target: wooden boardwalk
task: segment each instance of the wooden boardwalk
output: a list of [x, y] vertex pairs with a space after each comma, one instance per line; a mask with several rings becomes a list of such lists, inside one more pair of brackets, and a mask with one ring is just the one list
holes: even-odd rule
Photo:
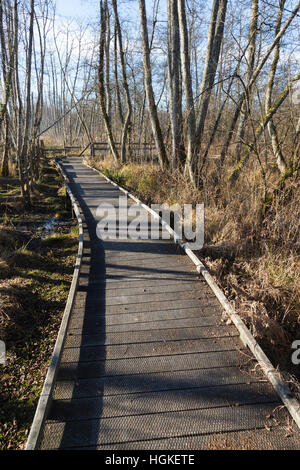
[[259, 374], [250, 353], [244, 349], [235, 326], [222, 321], [222, 313], [218, 301], [206, 283], [199, 278], [191, 261], [169, 240], [112, 240], [102, 241], [96, 236], [97, 206], [103, 202], [118, 206], [120, 192], [81, 163], [80, 158], [65, 158], [62, 165], [69, 179], [71, 189], [80, 204], [84, 218], [84, 249], [78, 289], [71, 316], [50, 410], [45, 424], [41, 445], [42, 449], [223, 449], [300, 449], [299, 434], [268, 381]]

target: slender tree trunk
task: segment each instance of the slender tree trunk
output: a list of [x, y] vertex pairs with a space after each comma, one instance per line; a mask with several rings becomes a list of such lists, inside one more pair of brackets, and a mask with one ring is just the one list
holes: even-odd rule
[[[3, 82], [3, 95], [0, 99], [0, 127], [3, 120], [7, 110], [7, 105], [9, 98], [11, 90], [12, 84], [12, 78], [13, 66], [15, 51], [15, 44], [14, 40], [7, 31], [7, 41], [4, 33], [5, 29], [4, 18], [3, 5], [3, 1], [0, 1], [0, 37], [1, 55], [1, 59]], [[8, 44], [5, 43], [8, 42]]]
[[[273, 119], [271, 119], [267, 126], [272, 145], [273, 152], [277, 166], [281, 174], [285, 172], [287, 168], [286, 162], [284, 157], [280, 146], [276, 127], [274, 123]], [[267, 87], [266, 93], [265, 104], [265, 112], [267, 113], [272, 103], [272, 93], [274, 85], [274, 81], [278, 63], [280, 54], [280, 42], [278, 42], [274, 48], [273, 59], [270, 70]], [[276, 22], [275, 33], [275, 37], [280, 30], [285, 0], [279, 0], [279, 5], [277, 17]]]
[[196, 186], [195, 177], [195, 172], [193, 155], [195, 138], [195, 129], [196, 127], [194, 103], [192, 85], [192, 79], [190, 65], [189, 43], [185, 6], [185, 0], [177, 0], [180, 32], [181, 53], [182, 73], [183, 77], [186, 106], [187, 134], [187, 156], [186, 165], [191, 182]]
[[258, 19], [258, 0], [252, 0], [251, 16], [249, 29], [248, 40], [247, 70], [246, 74], [247, 80], [247, 93], [246, 98], [243, 103], [241, 110], [241, 116], [237, 130], [235, 152], [235, 160], [238, 162], [240, 158], [240, 155], [244, 140], [246, 125], [247, 122], [252, 100], [252, 87], [249, 86], [253, 73], [256, 50], [257, 25]]
[[[16, 51], [16, 46], [14, 30], [14, 20], [10, 11], [4, 1], [0, 1], [0, 46], [1, 56], [2, 74], [3, 86], [2, 95], [0, 98], [0, 130], [3, 125], [3, 135], [4, 139], [3, 144], [3, 149], [0, 172], [4, 176], [8, 176], [9, 171], [8, 167], [9, 153], [9, 129], [10, 119], [8, 111], [8, 105], [10, 97], [12, 93], [13, 77], [13, 67]], [[4, 16], [6, 17], [6, 21], [4, 20]]]
[[120, 59], [121, 65], [122, 74], [123, 82], [123, 87], [125, 91], [127, 103], [127, 112], [124, 123], [123, 127], [121, 143], [121, 160], [123, 164], [126, 160], [126, 148], [127, 136], [131, 123], [132, 107], [129, 88], [127, 78], [123, 47], [122, 38], [122, 33], [119, 20], [116, 0], [112, 0], [112, 4], [113, 6], [115, 19], [118, 38]]
[[1, 165], [0, 174], [5, 177], [9, 176], [8, 159], [9, 161], [9, 120], [7, 114], [5, 114], [4, 121], [5, 124], [4, 129], [4, 141], [2, 157]]
[[218, 65], [223, 37], [224, 28], [227, 6], [227, 0], [214, 0], [210, 21], [209, 36], [202, 82], [201, 87], [199, 105], [199, 115], [197, 120], [196, 133], [196, 146], [200, 146], [207, 114], [213, 86]]
[[112, 104], [111, 100], [110, 81], [110, 16], [108, 7], [107, 2], [107, 0], [105, 0], [104, 7], [104, 8], [106, 12], [106, 25], [107, 31], [106, 35], [105, 48], [104, 47], [105, 53], [105, 88], [106, 110], [110, 124], [111, 122], [111, 116], [112, 114], [111, 110]]
[[180, 45], [179, 28], [177, 4], [177, 0], [168, 0], [168, 70], [169, 92], [170, 116], [172, 136], [172, 167], [176, 169], [178, 165], [182, 168], [185, 162], [184, 149], [182, 143], [183, 128], [182, 123], [182, 100], [180, 82]]
[[191, 91], [191, 80], [189, 76], [189, 67], [190, 59], [188, 51], [188, 38], [185, 15], [185, 9], [184, 0], [178, 0], [181, 35], [181, 39], [183, 47], [183, 73], [185, 85], [187, 106], [188, 110], [188, 148], [188, 156], [187, 161], [190, 178], [194, 186], [198, 186], [199, 182], [199, 177], [196, 173], [199, 167], [198, 156], [200, 155], [203, 133], [213, 86], [218, 64], [223, 36], [227, 5], [227, 0], [214, 0], [211, 15], [209, 32], [209, 36], [206, 53], [206, 58], [201, 87], [199, 103], [199, 113], [197, 121], [195, 123], [194, 105], [191, 104], [192, 95]]
[[152, 80], [150, 59], [150, 55], [148, 33], [145, 0], [139, 0], [139, 5], [141, 28], [142, 39], [143, 49], [143, 61], [145, 81], [146, 94], [149, 108], [151, 124], [159, 160], [160, 164], [162, 168], [166, 168], [170, 165], [167, 157], [157, 111], [152, 84]]
[[120, 121], [121, 126], [123, 127], [124, 123], [124, 119], [122, 105], [121, 101], [119, 84], [118, 73], [118, 68], [117, 47], [118, 38], [117, 33], [117, 26], [115, 22], [114, 25], [114, 68], [115, 94], [116, 104]]
[[106, 12], [102, 0], [100, 0], [100, 34], [99, 55], [98, 78], [98, 90], [99, 102], [105, 126], [109, 142], [110, 148], [114, 159], [117, 163], [119, 160], [119, 154], [115, 144], [111, 126], [107, 112], [105, 100], [105, 90], [104, 67], [104, 54], [106, 39]]
[[15, 133], [16, 135], [16, 159], [18, 163], [18, 167], [20, 179], [21, 188], [22, 196], [24, 193], [24, 189], [23, 172], [20, 171], [20, 158], [22, 143], [22, 137], [23, 115], [23, 105], [20, 87], [19, 72], [19, 63], [18, 56], [19, 52], [18, 43], [19, 18], [18, 11], [18, 0], [14, 0], [14, 36], [15, 48], [14, 65], [13, 63], [14, 70], [13, 87], [14, 93], [13, 91], [14, 106], [16, 118], [15, 117], [16, 125]]
[[30, 176], [29, 172], [31, 167], [30, 155], [28, 154], [29, 146], [29, 137], [31, 114], [31, 76], [32, 68], [33, 36], [34, 14], [35, 4], [34, 0], [30, 0], [30, 15], [28, 45], [26, 67], [26, 91], [25, 110], [24, 127], [22, 139], [22, 146], [20, 154], [19, 163], [20, 178], [23, 183], [23, 196], [25, 205], [29, 206], [31, 205], [29, 184]]

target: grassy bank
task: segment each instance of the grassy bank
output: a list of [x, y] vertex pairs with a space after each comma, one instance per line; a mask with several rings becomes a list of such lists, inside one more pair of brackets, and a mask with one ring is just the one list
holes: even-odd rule
[[[300, 202], [299, 185], [296, 180], [291, 179], [273, 201], [266, 215], [262, 218], [262, 200], [256, 188], [259, 177], [258, 171], [254, 168], [240, 178], [239, 183], [232, 189], [224, 183], [217, 193], [212, 180], [207, 179], [202, 190], [195, 190], [179, 172], [162, 172], [158, 166], [130, 164], [118, 166], [110, 158], [103, 160], [89, 159], [88, 163], [101, 171], [113, 180], [130, 191], [147, 204], [205, 203], [205, 246], [197, 253], [225, 292], [229, 300], [233, 302], [237, 311], [244, 320], [275, 366], [279, 366], [286, 376], [290, 380], [298, 387], [296, 379], [300, 377], [299, 366], [293, 364], [291, 360], [293, 341], [300, 338], [300, 265], [299, 254]], [[274, 173], [269, 179], [271, 187], [276, 178]]]
[[63, 181], [49, 158], [44, 163], [40, 182], [35, 189], [32, 199], [32, 207], [29, 211], [24, 209], [17, 184], [3, 184], [0, 188], [0, 333], [0, 339], [5, 341], [7, 350], [6, 365], [0, 365], [0, 449], [22, 449], [26, 441], [56, 339], [71, 282], [78, 245], [78, 234], [75, 222], [65, 227], [54, 228], [50, 233], [36, 231], [42, 221], [64, 219], [70, 219], [70, 213], [66, 208]]

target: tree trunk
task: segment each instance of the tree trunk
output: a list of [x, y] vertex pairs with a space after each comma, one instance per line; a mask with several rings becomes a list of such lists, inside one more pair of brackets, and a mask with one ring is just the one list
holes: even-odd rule
[[8, 135], [9, 131], [9, 122], [7, 114], [5, 114], [4, 123], [5, 121], [4, 132], [4, 141], [2, 157], [1, 166], [0, 172], [1, 176], [5, 177], [9, 176], [8, 160], [9, 158], [9, 139]]
[[189, 115], [188, 128], [188, 134], [194, 133], [194, 136], [190, 135], [188, 138], [188, 157], [187, 161], [190, 178], [194, 186], [197, 187], [199, 183], [199, 175], [196, 174], [199, 166], [198, 157], [201, 150], [201, 143], [211, 95], [218, 64], [223, 36], [227, 5], [227, 0], [214, 0], [210, 19], [209, 36], [206, 52], [206, 58], [203, 75], [199, 103], [199, 116], [195, 124], [194, 108], [191, 102], [191, 79], [189, 78], [188, 65], [190, 62], [188, 51], [188, 39], [185, 15], [184, 0], [178, 0], [181, 34], [181, 38], [184, 51], [183, 53], [184, 57], [183, 71], [185, 84], [186, 98], [189, 98], [188, 111]]
[[109, 142], [110, 148], [114, 159], [117, 163], [119, 160], [119, 154], [116, 147], [114, 140], [110, 122], [106, 107], [105, 98], [104, 68], [104, 52], [106, 40], [106, 13], [105, 8], [102, 0], [100, 0], [100, 34], [99, 55], [98, 78], [98, 88], [99, 102], [105, 126]]
[[210, 22], [209, 37], [206, 54], [206, 58], [203, 75], [200, 94], [199, 107], [199, 114], [196, 127], [196, 144], [198, 148], [200, 148], [204, 127], [213, 86], [218, 65], [223, 37], [224, 28], [227, 6], [227, 0], [214, 0]]
[[166, 168], [170, 165], [167, 157], [163, 139], [162, 133], [158, 116], [157, 109], [155, 102], [154, 94], [152, 86], [152, 79], [150, 59], [150, 55], [148, 33], [146, 13], [145, 0], [139, 0], [139, 7], [141, 27], [142, 40], [143, 48], [143, 66], [144, 70], [146, 94], [149, 108], [151, 124], [159, 160], [160, 164], [162, 168]]
[[110, 82], [110, 18], [109, 11], [107, 3], [107, 0], [105, 0], [104, 7], [104, 8], [106, 12], [106, 25], [107, 31], [106, 35], [105, 48], [104, 47], [105, 53], [105, 90], [106, 110], [109, 121], [111, 124], [111, 109], [112, 105], [111, 101]]
[[183, 128], [182, 123], [182, 100], [180, 82], [180, 48], [179, 27], [177, 5], [177, 0], [168, 0], [168, 70], [169, 92], [170, 117], [172, 136], [172, 167], [176, 169], [178, 165], [182, 168], [185, 160], [184, 149], [182, 143]]
[[30, 178], [31, 158], [29, 154], [29, 137], [31, 113], [31, 79], [32, 69], [33, 35], [34, 33], [33, 28], [34, 22], [35, 4], [34, 0], [30, 0], [30, 16], [28, 44], [26, 67], [26, 91], [25, 108], [24, 127], [22, 139], [22, 146], [19, 161], [19, 170], [24, 202], [26, 206], [31, 206], [30, 193], [30, 186], [29, 188]]
[[[287, 168], [286, 162], [282, 153], [279, 141], [276, 127], [274, 123], [273, 119], [271, 119], [267, 126], [269, 134], [271, 141], [273, 152], [277, 166], [281, 174], [285, 172]], [[274, 49], [273, 59], [270, 70], [266, 92], [265, 105], [266, 114], [271, 106], [272, 100], [272, 94], [274, 83], [274, 81], [280, 54], [280, 42], [278, 42]], [[275, 37], [280, 30], [285, 0], [279, 0], [279, 7], [276, 22], [275, 33]]]
[[5, 30], [3, 8], [3, 3], [4, 2], [0, 1], [0, 36], [1, 56], [1, 60], [3, 80], [3, 95], [0, 99], [0, 127], [3, 120], [7, 110], [7, 105], [9, 98], [12, 85], [12, 76], [15, 48], [14, 38], [10, 37], [9, 32], [6, 39], [4, 32]]
[[124, 123], [124, 119], [122, 105], [121, 101], [119, 84], [118, 75], [118, 69], [117, 48], [117, 44], [118, 40], [117, 31], [117, 26], [115, 22], [114, 27], [114, 69], [115, 89], [115, 96], [116, 104], [120, 121], [121, 126], [123, 127]]
[[187, 25], [185, 7], [185, 0], [178, 0], [178, 11], [180, 31], [181, 55], [182, 71], [186, 104], [187, 134], [187, 156], [186, 165], [192, 184], [196, 185], [195, 178], [195, 168], [193, 167], [194, 161], [193, 157], [195, 133], [196, 124], [195, 123], [195, 114], [192, 84], [192, 79], [190, 67], [190, 61], [189, 46]]
[[119, 20], [116, 0], [112, 0], [112, 5], [113, 5], [117, 34], [118, 36], [119, 50], [121, 66], [123, 82], [123, 86], [125, 91], [127, 103], [127, 112], [124, 123], [122, 132], [121, 147], [121, 160], [124, 164], [126, 160], [126, 148], [127, 136], [129, 128], [130, 128], [132, 111], [132, 107], [129, 88], [127, 78], [123, 47], [122, 38], [122, 33]]
[[252, 87], [249, 86], [253, 72], [255, 58], [256, 48], [257, 27], [258, 17], [258, 0], [252, 0], [251, 16], [249, 29], [248, 40], [247, 70], [246, 72], [247, 82], [247, 93], [246, 98], [243, 103], [241, 110], [241, 117], [239, 123], [236, 137], [235, 156], [235, 160], [238, 162], [240, 158], [240, 155], [244, 140], [245, 132], [246, 125], [251, 107], [252, 97]]

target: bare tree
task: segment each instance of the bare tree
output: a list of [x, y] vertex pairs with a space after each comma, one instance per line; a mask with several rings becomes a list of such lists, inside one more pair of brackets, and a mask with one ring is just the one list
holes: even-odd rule
[[182, 101], [180, 81], [181, 77], [180, 68], [181, 68], [180, 59], [180, 47], [179, 26], [177, 0], [168, 0], [168, 71], [169, 93], [170, 116], [172, 135], [172, 167], [176, 169], [179, 164], [182, 169], [185, 162], [185, 154], [182, 139], [183, 133], [182, 110]]
[[[16, 50], [16, 37], [14, 33], [15, 23], [15, 16], [16, 0], [15, 2], [13, 12], [10, 4], [6, 4], [6, 22], [4, 16], [4, 2], [0, 1], [0, 41], [1, 51], [2, 79], [3, 84], [2, 87], [2, 95], [0, 105], [0, 130], [4, 122], [4, 139], [3, 152], [1, 164], [1, 173], [4, 177], [8, 175], [8, 163], [9, 141], [9, 117], [7, 111], [7, 107], [12, 89], [13, 79], [13, 65], [15, 60]], [[4, 32], [7, 29], [6, 38]]]
[[[267, 126], [269, 134], [271, 139], [272, 147], [276, 163], [279, 170], [282, 174], [286, 171], [287, 167], [286, 162], [284, 157], [280, 146], [276, 127], [273, 119], [271, 119]], [[274, 85], [274, 81], [275, 77], [280, 54], [280, 40], [274, 47], [273, 59], [270, 70], [266, 92], [265, 103], [265, 109], [266, 115], [272, 104], [272, 94]], [[278, 11], [276, 21], [275, 32], [275, 36], [279, 33], [281, 25], [284, 6], [285, 4], [285, 0], [279, 0], [278, 5]]]
[[[290, 92], [292, 85], [300, 79], [300, 73], [298, 73], [290, 80], [284, 89], [280, 94], [278, 98], [272, 103], [263, 119], [260, 123], [256, 130], [255, 135], [256, 142], [262, 134], [264, 130], [272, 119], [273, 117], [285, 100]], [[238, 178], [242, 170], [247, 162], [249, 156], [252, 150], [252, 146], [247, 146], [244, 151], [238, 164], [230, 176], [229, 179], [232, 185]]]
[[107, 111], [105, 100], [105, 93], [104, 62], [104, 55], [106, 40], [106, 29], [107, 23], [106, 19], [107, 15], [107, 4], [103, 4], [103, 0], [100, 0], [100, 32], [99, 55], [98, 78], [98, 86], [99, 90], [98, 94], [100, 106], [108, 138], [111, 151], [115, 161], [119, 161], [119, 154], [115, 144], [110, 121]]
[[114, 74], [115, 92], [116, 104], [118, 112], [118, 116], [121, 124], [123, 127], [124, 123], [124, 119], [120, 92], [118, 74], [118, 51], [117, 44], [118, 40], [117, 29], [117, 25], [115, 21], [114, 26]]
[[157, 111], [152, 84], [152, 79], [150, 59], [150, 54], [148, 33], [145, 0], [139, 0], [139, 5], [141, 29], [142, 40], [143, 50], [143, 64], [144, 68], [145, 82], [146, 94], [148, 103], [153, 134], [158, 154], [159, 161], [162, 168], [165, 168], [169, 166], [169, 162], [167, 157], [165, 148], [160, 124]]
[[194, 106], [192, 103], [192, 93], [190, 71], [190, 59], [188, 47], [188, 41], [184, 0], [178, 0], [181, 36], [183, 52], [182, 57], [186, 99], [187, 103], [188, 121], [188, 155], [187, 162], [190, 178], [194, 186], [199, 185], [199, 175], [196, 175], [196, 171], [199, 166], [198, 162], [205, 123], [218, 64], [223, 36], [227, 5], [227, 0], [214, 0], [211, 14], [205, 64], [203, 74], [199, 101], [198, 106], [199, 112], [196, 120]]
[[110, 44], [111, 40], [110, 27], [110, 14], [108, 5], [106, 0], [104, 2], [104, 8], [106, 15], [106, 30], [107, 28], [106, 36], [106, 40], [104, 49], [105, 57], [105, 87], [106, 111], [110, 122], [111, 122], [112, 104], [110, 85]]
[[28, 37], [28, 45], [26, 65], [26, 84], [25, 107], [24, 124], [21, 149], [19, 157], [19, 176], [20, 178], [22, 195], [26, 206], [31, 206], [29, 180], [30, 176], [29, 172], [30, 168], [28, 164], [29, 137], [31, 113], [31, 91], [32, 69], [33, 45], [33, 40], [34, 30], [33, 30], [35, 11], [35, 0], [30, 0], [30, 15]]
[[[6, 16], [6, 26], [5, 24], [4, 11], [3, 7], [6, 2], [2, 1], [0, 3], [0, 36], [1, 54], [2, 76], [3, 83], [2, 88], [3, 88], [0, 106], [0, 126], [7, 110], [7, 104], [9, 99], [12, 83], [12, 78], [13, 64], [15, 51], [15, 47], [13, 38], [9, 32], [8, 22], [11, 20]], [[10, 9], [10, 5], [6, 5], [6, 9]], [[5, 37], [5, 29], [7, 29], [7, 37]]]
[[187, 166], [190, 178], [195, 184], [195, 180], [194, 178], [195, 172], [193, 155], [194, 151], [195, 133], [196, 125], [194, 103], [192, 84], [192, 80], [190, 64], [189, 42], [188, 35], [187, 23], [186, 19], [185, 0], [178, 0], [178, 11], [180, 31], [181, 53], [181, 62], [182, 64], [184, 88], [186, 105], [187, 135]]
[[251, 16], [250, 21], [249, 29], [248, 52], [247, 60], [246, 81], [246, 98], [243, 103], [241, 109], [241, 116], [238, 127], [236, 138], [235, 157], [236, 161], [239, 161], [241, 149], [243, 144], [247, 119], [250, 112], [253, 93], [252, 86], [249, 86], [252, 76], [254, 67], [256, 51], [257, 24], [258, 22], [258, 0], [252, 0]]
[[127, 111], [123, 126], [121, 144], [121, 161], [124, 163], [126, 160], [126, 144], [128, 131], [130, 127], [131, 118], [132, 112], [132, 107], [130, 94], [127, 77], [125, 60], [124, 55], [123, 47], [122, 34], [119, 19], [116, 0], [112, 0], [113, 7], [116, 26], [116, 32], [118, 37], [119, 51], [121, 66], [123, 82], [123, 87], [125, 91], [127, 103]]
[[208, 40], [206, 52], [206, 57], [200, 93], [200, 97], [198, 106], [199, 112], [197, 119], [196, 132], [196, 143], [199, 147], [202, 138], [204, 126], [215, 78], [219, 60], [224, 28], [227, 5], [227, 0], [214, 0], [211, 15]]
[[[234, 131], [240, 115], [242, 108], [244, 102], [250, 89], [252, 88], [263, 68], [266, 62], [274, 49], [287, 30], [293, 20], [298, 13], [300, 8], [300, 3], [298, 0], [297, 4], [280, 30], [256, 66], [252, 73], [251, 78], [247, 86], [245, 86], [238, 100], [237, 99], [235, 110], [228, 129], [227, 137], [222, 148], [218, 168], [219, 177], [227, 154], [228, 149], [233, 137]], [[246, 151], [241, 157], [234, 171], [235, 176], [239, 174], [239, 168], [244, 166], [251, 152]], [[233, 180], [236, 178], [234, 176]]]

